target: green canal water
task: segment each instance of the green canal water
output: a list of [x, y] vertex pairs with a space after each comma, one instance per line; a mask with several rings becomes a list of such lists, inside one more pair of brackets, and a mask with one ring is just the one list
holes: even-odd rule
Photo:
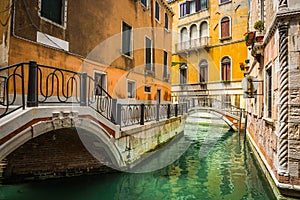
[[166, 154], [163, 153], [157, 157], [178, 153], [176, 149], [181, 148], [179, 144], [185, 144], [186, 150], [176, 161], [160, 169], [146, 173], [127, 173], [125, 172], [68, 178], [64, 179], [56, 179], [12, 185], [0, 185], [0, 200], [20, 199], [29, 200], [41, 199], [46, 200], [55, 200], [59, 199], [74, 200], [108, 200], [112, 199], [129, 200], [164, 200], [172, 199], [176, 200], [229, 199], [247, 199], [260, 200], [275, 199], [268, 184], [258, 166], [250, 149], [244, 143], [242, 135], [240, 136], [235, 132], [228, 131], [228, 127], [224, 125], [222, 121], [207, 116], [201, 119], [194, 115], [188, 119], [186, 127], [181, 139], [177, 139], [176, 148], [168, 147], [166, 151], [170, 151]]

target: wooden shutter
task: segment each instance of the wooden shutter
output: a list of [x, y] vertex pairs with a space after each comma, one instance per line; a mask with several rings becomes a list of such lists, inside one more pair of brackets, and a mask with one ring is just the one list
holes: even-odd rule
[[224, 18], [223, 20], [222, 18], [221, 25], [221, 38], [225, 38], [230, 36], [230, 30], [229, 32], [230, 26], [230, 22], [228, 18]]
[[196, 12], [197, 12], [201, 9], [200, 5], [201, 1], [200, 3], [201, 0], [196, 0]]
[[186, 14], [190, 14], [190, 2], [188, 0], [185, 5], [186, 7]]

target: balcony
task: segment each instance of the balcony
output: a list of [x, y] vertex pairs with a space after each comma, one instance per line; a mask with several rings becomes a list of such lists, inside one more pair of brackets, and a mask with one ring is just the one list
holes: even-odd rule
[[200, 38], [189, 40], [191, 41], [186, 41], [176, 44], [176, 52], [186, 51], [200, 49], [198, 48], [203, 48], [209, 45], [209, 37], [200, 37]]

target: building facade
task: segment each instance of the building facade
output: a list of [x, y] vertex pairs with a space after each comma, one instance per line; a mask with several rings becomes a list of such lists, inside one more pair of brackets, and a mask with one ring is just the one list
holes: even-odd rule
[[170, 101], [169, 69], [171, 65], [171, 47], [172, 11], [164, 0], [142, 0], [134, 1], [130, 0], [122, 1], [122, 5], [117, 1], [79, 1], [57, 0], [50, 1], [38, 0], [30, 1], [26, 0], [22, 1], [5, 0], [0, 2], [0, 19], [1, 67], [21, 62], [27, 62], [32, 59], [41, 64], [88, 73], [114, 98], [136, 101], [141, 100], [146, 101]]
[[[296, 0], [263, 0], [257, 1], [251, 0], [249, 23], [249, 28], [250, 32], [255, 32], [254, 40], [249, 42], [250, 68], [247, 77], [252, 80], [256, 80], [257, 84], [252, 91], [252, 98], [247, 98], [246, 103], [246, 110], [248, 114], [248, 123], [247, 132], [258, 153], [272, 180], [283, 194], [300, 197], [300, 151], [299, 118], [300, 114], [299, 110], [300, 102], [299, 68], [300, 56], [300, 2]], [[254, 27], [262, 23], [262, 30], [255, 31]], [[263, 36], [263, 40], [257, 40], [258, 36]]]
[[239, 63], [245, 61], [247, 57], [247, 48], [244, 42], [244, 38], [243, 34], [247, 31], [248, 11], [248, 1], [215, 0], [195, 0], [191, 1], [181, 0], [171, 0], [169, 3], [175, 13], [173, 20], [173, 29], [174, 33], [173, 40], [173, 47], [172, 88], [175, 101], [179, 96], [179, 100], [202, 96], [205, 97], [214, 97], [240, 107], [243, 98], [243, 94], [240, 82], [244, 76], [243, 70], [241, 71]]

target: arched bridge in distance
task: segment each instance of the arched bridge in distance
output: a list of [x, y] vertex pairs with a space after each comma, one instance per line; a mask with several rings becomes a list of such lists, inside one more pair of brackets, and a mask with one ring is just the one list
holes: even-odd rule
[[165, 143], [184, 130], [186, 116], [195, 112], [205, 111], [217, 114], [233, 129], [237, 130], [241, 110], [211, 98], [199, 98], [178, 104], [123, 104], [113, 98], [99, 85], [95, 84], [95, 80], [87, 74], [38, 64], [33, 61], [0, 68], [0, 176], [8, 177], [14, 179], [15, 176], [21, 179], [31, 177], [39, 179], [43, 178], [78, 175], [85, 173], [109, 170], [108, 166], [118, 170], [125, 170], [135, 165], [142, 158], [144, 153], [148, 152]]

